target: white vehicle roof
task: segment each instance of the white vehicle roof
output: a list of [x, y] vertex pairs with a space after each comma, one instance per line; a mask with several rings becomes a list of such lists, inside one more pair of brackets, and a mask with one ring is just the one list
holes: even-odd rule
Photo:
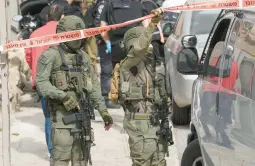
[[[165, 0], [162, 5], [163, 8], [173, 7], [175, 6], [184, 5], [185, 3], [189, 4], [201, 2], [205, 2], [210, 1], [208, 2], [217, 1], [221, 1], [219, 0], [209, 0], [211, 1], [207, 0]], [[182, 11], [177, 10], [179, 11], [171, 11], [174, 12], [179, 13]]]
[[[173, 7], [176, 6], [183, 5], [188, 1], [186, 0], [165, 0], [162, 5], [163, 8]], [[180, 11], [172, 11], [175, 12], [180, 13]]]

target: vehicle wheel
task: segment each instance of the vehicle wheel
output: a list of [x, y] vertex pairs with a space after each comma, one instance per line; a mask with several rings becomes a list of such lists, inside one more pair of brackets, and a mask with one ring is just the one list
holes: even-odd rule
[[198, 139], [195, 140], [190, 143], [189, 143], [184, 152], [181, 160], [181, 166], [204, 166], [203, 161], [203, 160], [200, 147]]
[[189, 124], [190, 118], [190, 110], [189, 108], [191, 107], [188, 107], [180, 108], [175, 102], [172, 96], [172, 120], [173, 124], [178, 125], [185, 125]]

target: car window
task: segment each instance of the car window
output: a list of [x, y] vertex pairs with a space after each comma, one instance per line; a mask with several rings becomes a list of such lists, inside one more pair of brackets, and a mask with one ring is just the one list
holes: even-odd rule
[[174, 34], [177, 38], [180, 37], [182, 32], [184, 20], [184, 16], [183, 12], [182, 12], [179, 17], [178, 20], [177, 25], [176, 23]]
[[254, 71], [254, 60], [253, 60], [247, 57], [251, 56], [245, 52], [242, 52], [244, 56], [245, 56], [241, 62], [239, 72], [239, 78], [241, 86], [240, 87], [240, 92], [242, 95], [247, 97], [249, 98], [253, 97], [251, 95], [251, 85], [253, 81], [252, 79]]
[[[220, 81], [218, 79], [220, 76], [220, 70], [224, 70], [225, 74], [228, 74], [229, 70], [227, 68], [225, 69], [221, 69], [221, 67], [224, 57], [226, 49], [225, 42], [227, 34], [230, 24], [231, 20], [229, 19], [224, 19], [219, 22], [219, 23], [215, 28], [212, 34], [210, 34], [208, 41], [209, 39], [209, 41], [207, 45], [203, 54], [204, 57], [205, 55], [205, 60], [204, 64], [205, 70], [205, 74], [209, 80], [213, 80], [211, 81], [216, 82]], [[228, 63], [230, 62], [225, 62]]]
[[192, 12], [191, 25], [190, 30], [192, 35], [193, 34], [195, 35], [200, 34], [209, 34], [212, 27], [217, 17], [220, 12], [220, 10], [208, 10], [204, 11], [194, 11]]
[[163, 26], [163, 31], [162, 29], [163, 33], [167, 34], [170, 34], [171, 32], [171, 23], [165, 23]]
[[[234, 92], [235, 91], [248, 98], [255, 100], [255, 77], [254, 79], [255, 65], [255, 26], [254, 22], [255, 20], [248, 19], [246, 20], [237, 20], [231, 33], [230, 42], [230, 44], [234, 46], [235, 50], [234, 54], [233, 55], [235, 60], [238, 65], [237, 71], [238, 73], [238, 80], [235, 86]], [[233, 70], [233, 65], [231, 69]]]
[[176, 22], [178, 18], [179, 14], [180, 13], [166, 11], [165, 13], [164, 11], [163, 17], [163, 21], [165, 21]]

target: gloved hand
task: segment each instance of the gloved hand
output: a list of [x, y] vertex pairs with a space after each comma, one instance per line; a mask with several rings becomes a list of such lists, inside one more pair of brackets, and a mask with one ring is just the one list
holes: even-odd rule
[[103, 120], [104, 120], [105, 126], [104, 128], [106, 128], [104, 129], [108, 131], [111, 127], [113, 123], [113, 120], [110, 114], [109, 114], [107, 110], [103, 110], [105, 111], [100, 112], [100, 114]]
[[62, 102], [67, 111], [71, 111], [75, 109], [80, 109], [79, 104], [72, 96], [66, 95], [62, 100]]
[[157, 8], [159, 9], [155, 9], [151, 11], [151, 14], [155, 15], [151, 20], [152, 23], [156, 25], [161, 19], [161, 17], [164, 11], [162, 8]]
[[106, 41], [106, 53], [109, 54], [111, 53], [111, 42], [110, 41]]

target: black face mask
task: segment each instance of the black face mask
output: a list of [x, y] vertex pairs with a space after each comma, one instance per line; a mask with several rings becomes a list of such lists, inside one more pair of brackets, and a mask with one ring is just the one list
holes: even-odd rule
[[86, 40], [87, 39], [78, 39], [80, 40], [68, 41], [70, 42], [61, 43], [62, 46], [65, 51], [72, 53], [76, 53], [76, 52], [84, 47]]

